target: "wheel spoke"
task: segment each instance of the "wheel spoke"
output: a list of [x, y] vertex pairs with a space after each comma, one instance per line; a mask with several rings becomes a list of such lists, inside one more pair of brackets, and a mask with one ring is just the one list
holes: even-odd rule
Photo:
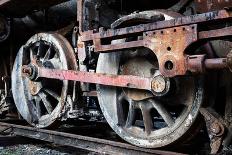
[[54, 98], [58, 101], [60, 100], [60, 98], [57, 93], [51, 90], [47, 89], [43, 89], [45, 92]]
[[30, 53], [30, 60], [32, 61], [34, 58], [33, 51], [30, 47], [29, 51]]
[[51, 47], [50, 45], [44, 57], [44, 60], [48, 60], [50, 58], [51, 54]]
[[49, 61], [52, 65], [53, 63], [54, 68], [58, 69], [63, 67], [59, 65], [61, 65], [61, 64], [60, 60], [57, 58], [53, 58], [49, 60], [46, 61]]
[[35, 100], [37, 114], [38, 118], [42, 117], [41, 116], [41, 107], [40, 103], [41, 99], [39, 97], [35, 96], [34, 102]]
[[34, 100], [29, 100], [27, 104], [28, 104], [28, 108], [31, 115], [31, 122], [34, 123], [38, 122], [37, 110], [35, 105], [34, 104]]
[[153, 106], [161, 116], [167, 124], [169, 127], [173, 125], [175, 122], [170, 113], [166, 110], [164, 106], [162, 106], [162, 104], [156, 100], [149, 100], [152, 104]]
[[47, 99], [46, 93], [45, 95], [43, 92], [40, 92], [39, 95], [42, 100], [43, 103], [48, 113], [51, 114], [52, 113], [52, 109], [53, 109], [51, 104]]
[[122, 125], [122, 124], [124, 121], [124, 115], [122, 105], [124, 98], [124, 97], [121, 93], [118, 97], [118, 99], [116, 103], [116, 110], [115, 108], [117, 116], [118, 125]]
[[133, 103], [134, 105], [134, 101], [130, 101], [129, 103], [129, 107], [128, 114], [125, 127], [127, 127], [127, 128], [132, 126], [135, 120], [135, 109]]
[[42, 49], [41, 41], [39, 41], [38, 44], [37, 56], [40, 56]]
[[142, 102], [140, 102], [140, 108], [142, 113], [144, 125], [145, 127], [145, 131], [147, 134], [148, 136], [152, 131], [153, 127], [153, 123], [150, 111], [150, 108], [148, 108], [146, 103]]

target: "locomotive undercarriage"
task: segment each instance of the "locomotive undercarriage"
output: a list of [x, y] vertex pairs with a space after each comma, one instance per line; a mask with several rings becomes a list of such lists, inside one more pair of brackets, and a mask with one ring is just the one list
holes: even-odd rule
[[[0, 105], [0, 116], [4, 118], [13, 113], [17, 113], [31, 125], [40, 128], [56, 127], [59, 122], [63, 122], [68, 119], [94, 121], [106, 121], [120, 137], [130, 143], [141, 147], [150, 148], [164, 147], [173, 144], [183, 144], [196, 136], [200, 131], [205, 130], [208, 136], [212, 154], [217, 153], [220, 149], [229, 147], [231, 143], [231, 81], [232, 59], [231, 44], [232, 26], [231, 2], [223, 1], [200, 1], [182, 0], [168, 3], [164, 1], [155, 7], [150, 7], [154, 2], [149, 0], [143, 3], [143, 8], [129, 2], [113, 0], [109, 1], [99, 0], [77, 0], [77, 21], [61, 24], [63, 28], [45, 27], [45, 29], [36, 28], [37, 33], [30, 38], [26, 37], [15, 48], [21, 47], [18, 53], [14, 52], [10, 57], [16, 57], [14, 65], [8, 66], [1, 64], [8, 72], [12, 70], [12, 74], [3, 74], [2, 95]], [[12, 34], [5, 28], [2, 34], [6, 39], [2, 40], [12, 46]], [[8, 16], [13, 16], [11, 10]], [[4, 20], [6, 26], [9, 20]], [[8, 53], [2, 57], [9, 57]], [[24, 40], [28, 40], [25, 45]]]

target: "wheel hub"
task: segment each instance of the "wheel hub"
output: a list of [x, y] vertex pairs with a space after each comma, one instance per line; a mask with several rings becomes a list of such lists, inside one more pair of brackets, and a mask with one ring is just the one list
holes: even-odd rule
[[[146, 59], [142, 58], [134, 58], [125, 63], [121, 69], [121, 73], [119, 74], [128, 75], [133, 75], [145, 77], [152, 77], [154, 73], [152, 71], [156, 70], [155, 69], [155, 66], [148, 62]], [[128, 98], [132, 99], [137, 101], [142, 100], [153, 97], [153, 95], [150, 91], [142, 90], [130, 89], [124, 88], [126, 89], [123, 89]]]
[[151, 88], [152, 86], [152, 91], [155, 96], [163, 96], [167, 94], [169, 92], [170, 88], [170, 80], [169, 78], [165, 78], [165, 77], [161, 75], [158, 75], [154, 77], [152, 81]]

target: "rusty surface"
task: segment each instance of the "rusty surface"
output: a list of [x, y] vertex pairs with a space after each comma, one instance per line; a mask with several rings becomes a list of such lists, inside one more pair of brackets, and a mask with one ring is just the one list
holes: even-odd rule
[[[29, 39], [27, 43], [20, 48], [19, 52], [16, 58], [12, 74], [12, 89], [15, 104], [19, 112], [26, 121], [30, 124], [36, 127], [42, 128], [47, 127], [55, 123], [55, 122], [60, 116], [60, 114], [64, 107], [66, 102], [65, 101], [66, 97], [68, 94], [68, 89], [72, 90], [74, 82], [63, 81], [59, 82], [55, 80], [47, 82], [48, 79], [44, 79], [43, 81], [31, 81], [36, 78], [36, 74], [38, 70], [36, 70], [36, 66], [41, 66], [49, 68], [66, 69], [66, 70], [70, 69], [75, 70], [77, 69], [77, 65], [75, 59], [74, 53], [71, 46], [65, 38], [60, 35], [53, 33], [40, 33], [33, 36]], [[22, 70], [31, 78], [25, 78], [22, 73]], [[31, 67], [22, 68], [25, 64], [29, 65]]]
[[[67, 54], [61, 55], [69, 60], [79, 63], [79, 67], [70, 68], [71, 64], [64, 68], [61, 67], [62, 62], [53, 62], [49, 64], [43, 64], [41, 59], [31, 59], [31, 63], [39, 68], [37, 76], [31, 67], [27, 67], [18, 70], [18, 75], [22, 71], [31, 77], [28, 86], [30, 91], [30, 95], [35, 96], [44, 90], [37, 83], [41, 80], [49, 80], [45, 78], [58, 79], [64, 82], [68, 80], [76, 81], [80, 81], [80, 87], [81, 91], [75, 91], [85, 96], [97, 96], [95, 86], [87, 84], [90, 83], [99, 84], [102, 89], [98, 95], [99, 99], [104, 102], [107, 108], [103, 108], [103, 112], [109, 112], [113, 117], [120, 116], [120, 109], [115, 109], [118, 94], [110, 92], [116, 87], [124, 87], [123, 92], [126, 96], [135, 101], [139, 101], [154, 97], [155, 93], [160, 93], [166, 95], [164, 92], [169, 91], [169, 87], [166, 76], [174, 79], [179, 75], [185, 75], [188, 70], [194, 73], [203, 73], [208, 69], [223, 69], [228, 67], [232, 70], [231, 52], [225, 57], [215, 59], [213, 51], [208, 52], [210, 59], [207, 59], [205, 55], [189, 55], [196, 50], [190, 51], [193, 49], [191, 45], [212, 40], [221, 39], [226, 39], [232, 35], [232, 27], [219, 28], [209, 26], [227, 22], [231, 22], [231, 12], [227, 10], [216, 11], [203, 14], [181, 17], [174, 17], [175, 19], [164, 21], [163, 16], [159, 14], [153, 17], [141, 16], [137, 14], [123, 18], [111, 29], [107, 30], [103, 28], [99, 29], [98, 20], [97, 13], [99, 0], [78, 0], [78, 14], [77, 19], [79, 23], [79, 32], [75, 31], [75, 35], [79, 33], [81, 36], [75, 36], [73, 46], [79, 48], [75, 52], [78, 58], [73, 55], [72, 47], [69, 46], [62, 51]], [[183, 96], [175, 96], [174, 99], [183, 99], [189, 111], [181, 120], [187, 120], [183, 122], [174, 121], [168, 110], [162, 107], [163, 103], [156, 101], [150, 102], [144, 101], [137, 103], [127, 102], [132, 105], [128, 111], [132, 113], [125, 115], [128, 116], [133, 115], [133, 107], [141, 110], [144, 124], [144, 129], [130, 129], [134, 124], [126, 120], [127, 129], [137, 133], [135, 136], [129, 136], [134, 141], [142, 132], [146, 132], [147, 142], [143, 144], [139, 140], [135, 144], [147, 147], [151, 142], [156, 143], [155, 139], [150, 138], [152, 131], [156, 134], [153, 130], [154, 125], [149, 120], [150, 114], [149, 107], [155, 109], [161, 114], [169, 129], [177, 123], [182, 123], [179, 130], [173, 129], [173, 135], [168, 137], [176, 140], [178, 136], [185, 133], [193, 123], [197, 114], [204, 95], [204, 91], [200, 83], [192, 86], [195, 81], [188, 79], [185, 81], [177, 81], [177, 84], [184, 84], [183, 91], [187, 86], [194, 89], [188, 93], [182, 92]], [[106, 54], [112, 52], [117, 53], [121, 53], [136, 49], [140, 49], [141, 46], [151, 50], [158, 60], [160, 73], [162, 75], [156, 76], [152, 75], [146, 76], [142, 73], [133, 75], [131, 67], [127, 74], [117, 75], [105, 73], [106, 68], [113, 63], [112, 59], [104, 62], [103, 73], [95, 73], [96, 65], [99, 53]], [[211, 143], [212, 153], [217, 152], [222, 142], [222, 136], [224, 133], [224, 128], [220, 122], [206, 112], [202, 112], [207, 123], [208, 131], [211, 137]], [[201, 1], [197, 1], [199, 12], [203, 12], [221, 9], [225, 6], [230, 7], [230, 1]], [[47, 5], [53, 5], [53, 1], [49, 1], [46, 5], [44, 1], [32, 2], [33, 4], [30, 8], [24, 3], [22, 7], [20, 2], [8, 6], [16, 12], [15, 6], [19, 6], [20, 14], [28, 9], [42, 9]], [[179, 11], [189, 3], [189, 0], [180, 0], [172, 9]], [[169, 143], [171, 140], [161, 136], [160, 143], [156, 145], [150, 144], [151, 147], [163, 146]], [[114, 126], [121, 135], [122, 131], [119, 126], [124, 123], [118, 119], [108, 121], [115, 123]], [[69, 95], [65, 103], [64, 110], [74, 103]], [[13, 1], [0, 1], [0, 7], [2, 9]], [[145, 70], [144, 64], [138, 64], [140, 65], [135, 72], [139, 70]], [[86, 10], [87, 3], [91, 3], [90, 10]], [[66, 94], [61, 95], [62, 101], [66, 100]], [[138, 21], [144, 23], [136, 26], [130, 25], [136, 25]], [[38, 108], [37, 113], [29, 112], [32, 116], [38, 113]], [[18, 63], [19, 68], [23, 65], [28, 65]], [[186, 96], [190, 96], [187, 104]], [[96, 21], [97, 25], [90, 25]], [[153, 94], [146, 90], [153, 90]], [[21, 87], [19, 90], [28, 90]], [[58, 41], [60, 43], [63, 48], [63, 42]], [[50, 109], [45, 104], [45, 109]], [[135, 88], [128, 91], [127, 88]], [[114, 107], [116, 112], [112, 114]], [[130, 22], [124, 25], [124, 21], [128, 22]], [[16, 62], [24, 59], [17, 59]], [[17, 103], [23, 103], [27, 103], [22, 101]], [[34, 110], [32, 106], [28, 108]], [[163, 20], [163, 21], [154, 22], [158, 20]], [[131, 26], [126, 28], [127, 24]], [[54, 116], [50, 119], [56, 119]], [[107, 71], [111, 72], [112, 68]], [[28, 2], [26, 0], [21, 3]], [[135, 23], [131, 21], [136, 20]]]
[[153, 90], [157, 93], [161, 93], [165, 91], [167, 87], [166, 84], [165, 78], [161, 76], [156, 76], [154, 80], [152, 81], [152, 85], [151, 86]]
[[82, 34], [83, 30], [83, 24], [82, 26], [83, 22], [83, 10], [84, 12], [83, 7], [83, 1], [85, 0], [78, 0], [77, 3], [78, 8], [77, 11], [77, 20], [79, 23], [79, 33]]
[[229, 37], [232, 35], [232, 26], [230, 26], [223, 28], [214, 30], [204, 31], [199, 32], [199, 39], [216, 39], [220, 37], [222, 38]]
[[80, 40], [83, 41], [88, 41], [96, 39], [104, 38], [117, 37], [125, 35], [132, 34], [140, 33], [145, 31], [149, 31], [166, 28], [171, 27], [186, 25], [193, 24], [198, 24], [204, 22], [214, 21], [226, 19], [230, 18], [230, 15], [228, 11], [224, 10], [219, 10], [221, 11], [208, 12], [208, 13], [192, 15], [193, 16], [186, 16], [173, 19], [165, 21], [161, 21], [153, 23], [145, 24], [118, 29], [112, 30], [114, 29], [105, 30], [101, 28], [99, 29], [99, 33], [93, 33], [93, 31], [92, 30], [84, 32], [83, 33], [81, 37], [80, 35]]
[[[148, 34], [149, 41], [146, 41], [145, 46], [149, 48], [154, 52], [158, 59], [159, 65], [159, 69], [162, 75], [166, 76], [167, 77], [172, 77], [178, 75], [183, 75], [185, 74], [187, 70], [184, 52], [185, 54], [185, 49], [193, 42], [197, 41], [197, 26], [196, 25], [192, 25], [188, 26], [184, 26], [166, 29], [149, 33]], [[150, 39], [149, 35], [153, 36]]]
[[205, 62], [205, 55], [194, 55], [192, 56], [188, 56], [187, 59], [187, 66], [188, 70], [194, 73], [204, 73], [205, 71], [204, 60]]
[[186, 48], [192, 43], [196, 41], [197, 41], [197, 26], [196, 25], [192, 25], [188, 26], [184, 26], [164, 29], [153, 31], [145, 32], [143, 40], [134, 41], [116, 44], [110, 45], [101, 45], [100, 40], [98, 39], [94, 40], [95, 51], [108, 52], [108, 51], [138, 47], [146, 47], [152, 50], [157, 57], [159, 63], [159, 67], [161, 74], [167, 77], [172, 77], [178, 75], [183, 75], [186, 73], [187, 69], [185, 61], [185, 57], [184, 53]]
[[196, 10], [198, 12], [202, 13], [212, 11], [219, 10], [224, 8], [228, 8], [232, 7], [232, 1], [230, 0], [195, 0]]
[[223, 69], [228, 67], [228, 62], [227, 64], [226, 58], [217, 58], [213, 59], [206, 59], [205, 62], [205, 67], [208, 69]]
[[215, 69], [213, 70], [222, 69], [228, 68], [228, 63], [226, 58], [218, 58], [210, 59], [206, 59], [206, 55], [192, 55], [187, 57], [187, 66], [188, 70], [194, 73], [204, 73], [206, 70]]
[[220, 118], [220, 117], [213, 109], [209, 108], [201, 108], [200, 111], [202, 115], [203, 115], [205, 120], [208, 133], [210, 140], [211, 154], [217, 154], [220, 148], [222, 143], [223, 137], [225, 130], [224, 124], [221, 122], [222, 118]]
[[[136, 26], [119, 29], [111, 30], [106, 30], [100, 29], [98, 34], [91, 31], [84, 32], [79, 41], [85, 41], [93, 39], [93, 48], [94, 52], [107, 52], [119, 50], [124, 49], [136, 48], [141, 47], [146, 47], [152, 50], [156, 56], [158, 60], [159, 64], [159, 69], [162, 75], [166, 77], [173, 77], [177, 75], [184, 75], [188, 69], [186, 62], [186, 57], [185, 53], [188, 46], [199, 40], [209, 39], [213, 39], [221, 37], [226, 37], [231, 36], [232, 32], [232, 27], [228, 27], [214, 30], [206, 31], [202, 31], [198, 32], [198, 25], [194, 24], [186, 26], [180, 26], [187, 24], [205, 22], [210, 21], [214, 21], [218, 19], [230, 18], [229, 12], [223, 10], [219, 11], [191, 16], [177, 18], [173, 20], [166, 21], [162, 21], [150, 24], [144, 24]], [[102, 44], [102, 39], [107, 38], [111, 39], [114, 38], [122, 37], [125, 35], [132, 35], [130, 34], [139, 35], [143, 35], [143, 38], [138, 40], [120, 43], [112, 44]], [[198, 66], [199, 72], [204, 72], [203, 70], [202, 63], [198, 62]], [[209, 64], [209, 68], [215, 67], [219, 68], [223, 67], [212, 65], [214, 64]], [[162, 27], [166, 29], [159, 29]], [[171, 26], [172, 28], [166, 28]], [[160, 30], [152, 30], [154, 29], [158, 29]], [[172, 27], [175, 25], [176, 27]], [[198, 72], [197, 70], [194, 72]], [[178, 42], [178, 44], [175, 43]]]
[[[148, 78], [136, 76], [128, 75], [115, 75], [95, 73], [78, 71], [72, 70], [65, 70], [49, 69], [38, 67], [38, 72], [37, 79], [42, 78], [40, 77], [47, 78], [65, 80], [79, 81], [89, 83], [93, 83], [105, 85], [123, 87], [133, 88], [140, 89], [151, 90], [151, 84], [152, 78]], [[28, 66], [23, 66], [22, 72], [24, 73], [25, 69], [23, 68], [28, 68]], [[26, 76], [28, 76], [27, 73]]]
[[[133, 59], [126, 61], [128, 62], [124, 63], [123, 64], [120, 71], [119, 72], [120, 75], [131, 75], [143, 77], [151, 77], [158, 76], [151, 72], [152, 69], [157, 68], [154, 64], [152, 64], [145, 58], [131, 58]], [[142, 100], [153, 97], [153, 94], [149, 91], [145, 90], [131, 89], [123, 88], [123, 90], [127, 96], [129, 98], [137, 101]], [[158, 81], [154, 79], [151, 82], [151, 88], [155, 91], [152, 86], [153, 81]], [[131, 56], [131, 52], [127, 53]], [[110, 67], [114, 68], [113, 66]], [[107, 62], [106, 60], [105, 62]]]
[[192, 25], [188, 26], [184, 26], [164, 29], [153, 31], [146, 32], [144, 35], [144, 39], [142, 40], [128, 42], [109, 45], [101, 45], [101, 43], [99, 39], [94, 40], [94, 42], [95, 52], [99, 51], [104, 52], [112, 51], [115, 50], [133, 48], [136, 47], [146, 47], [150, 49], [154, 52], [158, 59], [161, 74], [167, 77], [172, 77], [178, 75], [183, 75], [185, 74], [187, 70], [184, 53], [185, 49], [192, 43], [196, 41], [197, 41], [197, 26], [195, 25]]

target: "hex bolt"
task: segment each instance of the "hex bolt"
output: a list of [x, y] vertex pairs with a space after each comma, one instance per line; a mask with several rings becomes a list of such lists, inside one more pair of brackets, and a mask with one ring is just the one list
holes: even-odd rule
[[22, 69], [22, 73], [23, 73], [30, 76], [32, 75], [32, 68], [27, 66], [23, 66]]
[[152, 82], [152, 86], [151, 86], [153, 91], [157, 93], [161, 93], [165, 91], [166, 87], [166, 82], [163, 76], [160, 75], [155, 77], [154, 78]]
[[217, 123], [213, 123], [211, 126], [211, 130], [213, 133], [213, 134], [217, 135], [221, 132], [221, 128], [219, 124]]

